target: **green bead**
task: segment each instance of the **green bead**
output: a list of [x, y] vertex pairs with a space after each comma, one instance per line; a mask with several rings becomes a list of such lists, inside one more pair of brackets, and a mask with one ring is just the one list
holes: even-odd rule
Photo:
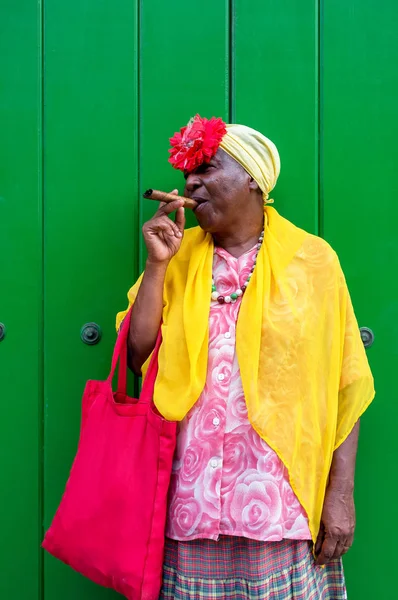
[[216, 286], [214, 285], [212, 285], [212, 292], [218, 291], [216, 289]]
[[236, 300], [238, 297], [238, 296], [236, 293], [232, 293], [230, 297], [231, 297], [232, 300]]

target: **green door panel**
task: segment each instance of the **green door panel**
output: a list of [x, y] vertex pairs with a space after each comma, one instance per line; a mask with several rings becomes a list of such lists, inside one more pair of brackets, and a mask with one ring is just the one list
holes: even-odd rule
[[[169, 138], [197, 113], [209, 118], [214, 115], [228, 120], [229, 96], [229, 40], [228, 24], [229, 16], [227, 0], [176, 0], [172, 3], [161, 0], [146, 0], [141, 5], [140, 54], [140, 191], [155, 188], [168, 191], [176, 187], [182, 193], [184, 185], [183, 175], [168, 164]], [[157, 209], [150, 200], [141, 200], [141, 220], [146, 221]], [[142, 268], [145, 255], [145, 248], [140, 237], [140, 263]], [[187, 211], [188, 227], [197, 224], [192, 213]]]
[[[44, 96], [45, 104], [45, 236], [45, 467], [44, 490], [45, 526], [49, 525], [62, 494], [78, 439], [81, 396], [86, 379], [106, 378], [115, 337], [114, 314], [125, 303], [125, 292], [137, 272], [138, 236], [138, 212], [136, 200], [138, 190], [137, 167], [138, 128], [137, 111], [137, 15], [134, 3], [121, 0], [98, 2], [47, 3], [45, 14], [46, 67]], [[112, 592], [99, 588], [46, 554], [45, 563], [45, 597], [49, 600], [61, 600], [115, 597]], [[80, 329], [86, 322], [95, 322], [101, 327], [103, 336], [98, 346], [84, 345], [80, 338]]]
[[243, 123], [259, 130], [269, 137], [278, 147], [281, 157], [281, 173], [276, 189], [269, 195], [276, 200], [275, 208], [297, 225], [313, 233], [318, 233], [318, 37], [317, 3], [308, 2], [265, 0], [251, 0], [250, 5], [244, 0], [234, 0], [233, 5], [232, 48], [233, 80], [232, 89], [233, 105], [232, 118], [234, 122]]
[[38, 600], [41, 596], [41, 573], [40, 550], [41, 526], [41, 467], [40, 462], [42, 407], [42, 270], [41, 117], [41, 2], [3, 0], [0, 7], [0, 263], [0, 320], [7, 328], [6, 337], [0, 343], [0, 400], [1, 408], [0, 431], [0, 464], [1, 476], [0, 493], [1, 563], [0, 598], [6, 600]]
[[396, 597], [395, 571], [386, 567], [386, 562], [394, 553], [393, 518], [398, 487], [396, 436], [398, 384], [395, 376], [398, 354], [398, 283], [398, 244], [395, 219], [398, 215], [396, 199], [398, 193], [396, 140], [398, 136], [397, 101], [398, 85], [397, 4], [391, 1], [383, 3], [337, 0], [328, 0], [325, 6], [323, 24], [323, 142], [322, 146], [323, 196], [323, 228], [325, 237], [338, 252], [349, 286], [360, 327], [368, 325], [375, 333], [375, 343], [367, 352], [375, 378], [377, 394], [375, 402], [362, 420], [356, 482], [357, 526], [355, 545], [345, 560], [347, 584], [350, 600], [378, 599], [389, 600]]

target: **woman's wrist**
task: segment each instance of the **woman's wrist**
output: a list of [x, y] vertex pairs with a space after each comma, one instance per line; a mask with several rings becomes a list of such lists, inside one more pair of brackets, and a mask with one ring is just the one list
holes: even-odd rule
[[335, 491], [344, 494], [353, 494], [354, 488], [354, 481], [352, 477], [345, 477], [334, 475], [331, 472], [329, 481], [328, 490]]
[[165, 261], [160, 261], [154, 260], [148, 257], [146, 261], [145, 272], [145, 273], [149, 273], [155, 275], [164, 275], [166, 272], [170, 261], [169, 260]]

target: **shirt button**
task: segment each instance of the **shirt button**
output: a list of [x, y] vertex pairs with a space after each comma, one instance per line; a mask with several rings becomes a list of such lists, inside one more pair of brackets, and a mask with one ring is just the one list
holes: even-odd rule
[[218, 376], [218, 380], [221, 381], [223, 381], [225, 379], [225, 375], [222, 373], [221, 372]]
[[216, 459], [212, 459], [210, 465], [211, 463], [211, 467], [213, 468], [216, 468], [218, 465], [218, 461]]
[[215, 426], [219, 426], [220, 422], [220, 419], [217, 417], [216, 416], [213, 420], [213, 425]]
[[231, 334], [229, 331], [225, 333], [224, 336], [226, 339], [230, 339], [231, 338]]

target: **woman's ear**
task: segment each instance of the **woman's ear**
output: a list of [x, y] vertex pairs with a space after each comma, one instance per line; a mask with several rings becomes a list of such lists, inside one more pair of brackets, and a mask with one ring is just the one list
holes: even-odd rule
[[259, 192], [261, 191], [257, 182], [251, 177], [250, 176], [249, 185], [249, 189], [251, 190], [255, 190]]

